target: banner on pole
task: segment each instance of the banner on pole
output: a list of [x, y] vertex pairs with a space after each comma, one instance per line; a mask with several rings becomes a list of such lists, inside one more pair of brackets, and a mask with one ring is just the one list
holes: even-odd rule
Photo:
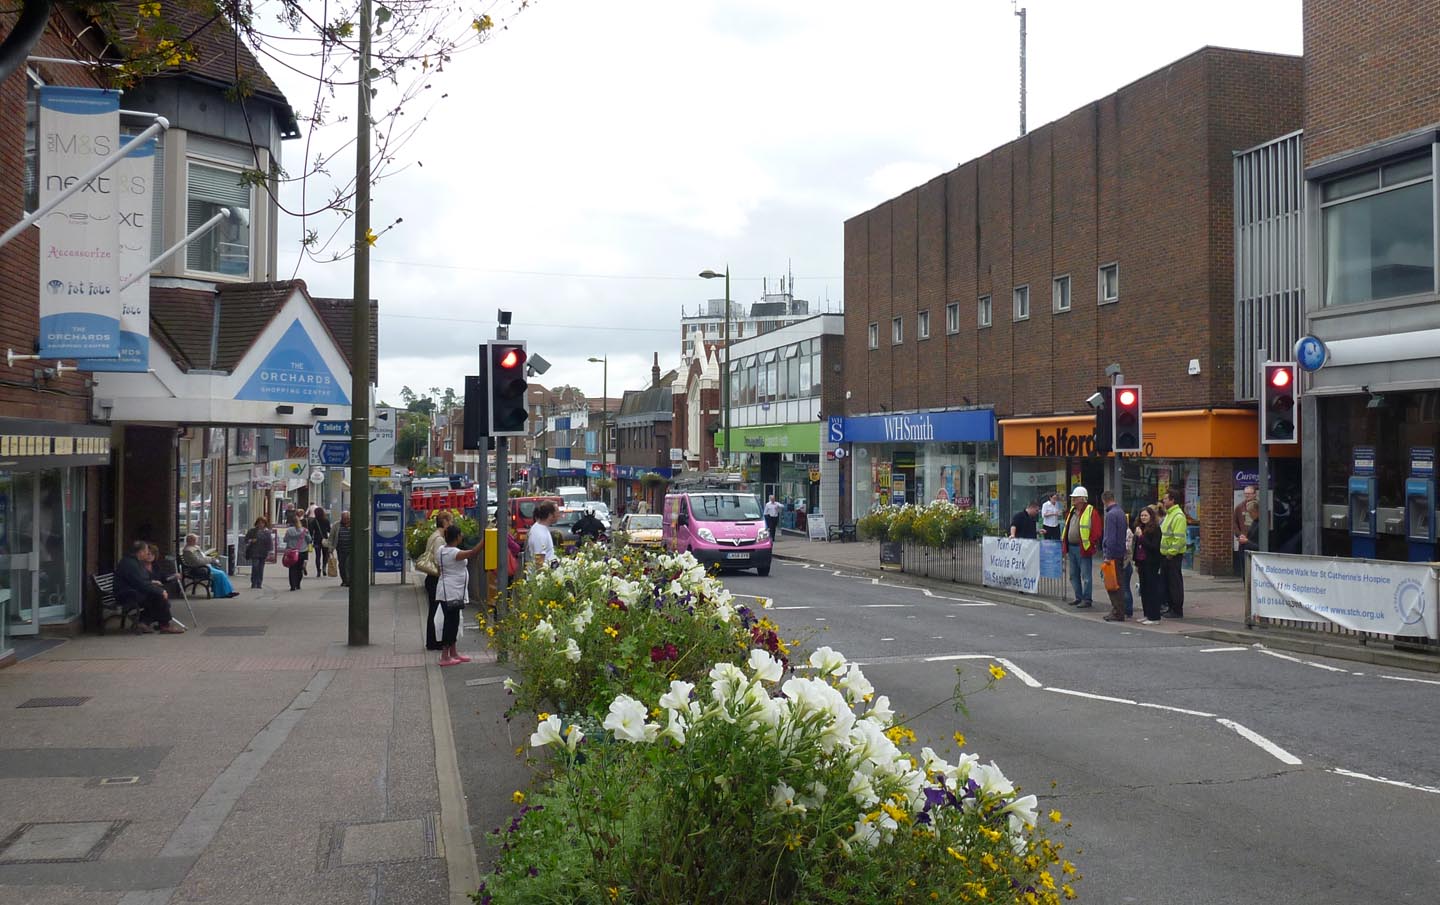
[[[155, 139], [149, 139], [117, 162], [110, 171], [113, 175], [118, 237], [118, 286], [148, 265], [152, 255], [151, 243], [152, 227], [151, 221], [156, 143]], [[142, 275], [119, 294], [120, 309], [118, 359], [82, 360], [76, 364], [82, 370], [109, 372], [145, 372], [148, 368], [149, 336], [149, 277]]]
[[1256, 617], [1316, 623], [1331, 623], [1353, 630], [1392, 635], [1419, 635], [1438, 640], [1436, 611], [1437, 585], [1433, 569], [1429, 565], [1351, 559], [1251, 553], [1251, 613]]
[[1032, 539], [990, 537], [983, 538], [982, 548], [983, 562], [982, 585], [1031, 594], [1037, 593], [1040, 574], [1041, 541]]
[[[116, 174], [107, 171], [40, 220], [39, 277], [39, 354], [46, 358], [88, 358], [115, 359], [119, 356], [120, 304], [117, 291], [119, 280]], [[42, 205], [75, 183], [84, 174], [116, 150], [119, 131], [119, 92], [45, 85], [39, 89], [39, 200]]]

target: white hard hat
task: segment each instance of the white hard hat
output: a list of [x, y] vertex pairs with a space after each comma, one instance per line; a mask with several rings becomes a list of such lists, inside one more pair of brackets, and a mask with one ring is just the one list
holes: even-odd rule
[[1088, 492], [1083, 485], [1077, 485], [1070, 493], [1071, 498], [1079, 497], [1088, 499]]

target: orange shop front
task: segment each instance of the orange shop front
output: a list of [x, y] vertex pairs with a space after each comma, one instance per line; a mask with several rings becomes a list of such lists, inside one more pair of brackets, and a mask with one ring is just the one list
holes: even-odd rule
[[[1244, 486], [1255, 481], [1258, 451], [1258, 424], [1255, 410], [1238, 408], [1147, 412], [1144, 417], [1142, 453], [1122, 455], [1121, 484], [1116, 494], [1131, 519], [1140, 506], [1156, 503], [1170, 489], [1181, 495], [1191, 532], [1186, 566], [1208, 574], [1229, 574], [1234, 568], [1233, 512]], [[1094, 453], [1094, 416], [1070, 416], [1000, 419], [1003, 497], [1009, 506], [1005, 517], [1053, 491], [1065, 497], [1074, 486], [1083, 485], [1097, 504], [1102, 490], [1113, 489], [1113, 455]], [[1273, 493], [1271, 549], [1281, 549], [1299, 538], [1299, 457], [1294, 447], [1272, 458], [1271, 483]]]

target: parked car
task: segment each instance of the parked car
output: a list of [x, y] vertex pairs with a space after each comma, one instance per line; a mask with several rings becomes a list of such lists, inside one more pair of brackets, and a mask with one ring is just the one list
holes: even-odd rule
[[590, 495], [584, 486], [573, 485], [556, 487], [555, 493], [563, 499], [567, 507], [579, 508], [587, 502]]
[[625, 542], [630, 545], [659, 547], [663, 542], [663, 517], [658, 514], [627, 514], [622, 518], [620, 530]]
[[560, 497], [551, 495], [543, 496], [517, 497], [510, 498], [509, 520], [511, 524], [515, 526], [519, 539], [523, 542], [527, 535], [530, 526], [534, 521], [534, 509], [539, 503], [548, 501], [554, 503], [558, 508], [563, 506], [563, 501]]
[[666, 494], [663, 509], [663, 534], [665, 547], [672, 552], [689, 551], [702, 563], [719, 565], [723, 569], [755, 569], [760, 576], [768, 576], [771, 567], [772, 540], [763, 522], [758, 500], [750, 494], [725, 492], [682, 492]]

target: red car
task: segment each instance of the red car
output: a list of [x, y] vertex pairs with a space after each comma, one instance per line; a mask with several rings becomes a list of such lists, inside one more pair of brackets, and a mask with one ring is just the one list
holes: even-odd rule
[[530, 526], [534, 521], [534, 509], [541, 502], [551, 502], [556, 506], [557, 510], [563, 506], [563, 499], [557, 495], [545, 495], [543, 496], [520, 497], [510, 498], [509, 522], [514, 526], [521, 543], [525, 540]]

